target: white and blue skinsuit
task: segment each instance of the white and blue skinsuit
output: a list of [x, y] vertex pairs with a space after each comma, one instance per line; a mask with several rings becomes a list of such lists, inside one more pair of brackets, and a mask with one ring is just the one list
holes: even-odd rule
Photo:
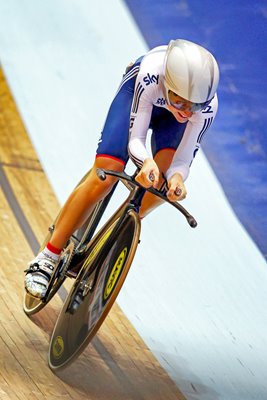
[[152, 129], [151, 146], [153, 155], [164, 149], [171, 149], [175, 150], [172, 162], [166, 174], [167, 180], [175, 173], [180, 173], [184, 180], [188, 177], [190, 166], [200, 146], [201, 141], [205, 133], [211, 125], [215, 118], [218, 106], [217, 94], [206, 108], [193, 114], [186, 123], [179, 123], [169, 110], [165, 95], [164, 78], [164, 62], [167, 46], [159, 46], [149, 51], [145, 56], [141, 57], [132, 65], [128, 67], [109, 110], [97, 149], [97, 157], [101, 156], [115, 159], [125, 165], [130, 157], [137, 166], [142, 167], [144, 160], [150, 156], [146, 146], [146, 140], [149, 128]]

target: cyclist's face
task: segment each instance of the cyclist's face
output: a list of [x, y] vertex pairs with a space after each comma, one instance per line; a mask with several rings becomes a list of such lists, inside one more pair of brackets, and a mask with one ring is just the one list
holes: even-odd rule
[[193, 103], [189, 101], [184, 99], [173, 92], [169, 90], [168, 94], [170, 103], [171, 103], [168, 107], [178, 121], [179, 122], [183, 123], [187, 122], [189, 117], [190, 118], [193, 114], [192, 110], [191, 112], [190, 110], [191, 108]]

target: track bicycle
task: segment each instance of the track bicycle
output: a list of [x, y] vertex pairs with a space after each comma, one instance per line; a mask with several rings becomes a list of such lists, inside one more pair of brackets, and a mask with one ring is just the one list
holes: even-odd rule
[[[105, 319], [116, 299], [127, 275], [136, 251], [139, 241], [141, 229], [139, 210], [143, 197], [146, 191], [151, 193], [170, 204], [183, 214], [191, 227], [196, 227], [197, 223], [193, 216], [189, 214], [187, 210], [177, 202], [170, 202], [166, 196], [166, 190], [158, 190], [151, 187], [146, 189], [135, 181], [136, 173], [131, 176], [123, 172], [99, 169], [97, 173], [101, 180], [105, 180], [107, 175], [112, 175], [122, 181], [130, 191], [127, 198], [95, 235], [95, 232], [103, 214], [113, 194], [118, 182], [114, 185], [112, 190], [103, 200], [98, 203], [84, 225], [72, 235], [63, 252], [58, 267], [53, 276], [46, 295], [44, 299], [33, 298], [29, 293], [25, 292], [23, 308], [27, 315], [31, 315], [43, 308], [52, 298], [67, 277], [75, 278], [74, 283], [64, 303], [54, 328], [50, 342], [49, 351], [49, 365], [52, 370], [59, 370], [75, 360], [90, 342]], [[53, 226], [45, 242], [48, 241], [53, 231]]]

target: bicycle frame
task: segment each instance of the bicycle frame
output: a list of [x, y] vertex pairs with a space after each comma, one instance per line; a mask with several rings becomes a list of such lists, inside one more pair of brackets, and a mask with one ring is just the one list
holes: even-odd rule
[[[90, 240], [86, 243], [86, 239], [82, 252], [85, 254], [91, 254], [94, 250], [96, 243], [98, 243], [100, 236], [111, 226], [115, 224], [110, 235], [104, 243], [100, 250], [92, 260], [94, 265], [100, 265], [104, 259], [106, 255], [107, 251], [109, 251], [109, 247], [124, 221], [127, 215], [127, 213], [132, 212], [136, 214], [137, 224], [139, 225], [138, 234], [140, 234], [140, 225], [139, 210], [143, 196], [147, 190], [140, 186], [130, 191], [129, 195], [126, 199], [118, 209], [109, 219], [95, 236]], [[78, 275], [83, 274], [83, 270], [88, 267], [88, 263], [82, 260], [83, 265], [80, 271]], [[107, 205], [106, 203], [104, 208], [100, 212], [101, 215], [97, 215], [98, 223], [101, 218], [104, 211]], [[92, 287], [92, 291], [98, 276], [96, 271]], [[88, 235], [89, 239], [92, 236], [89, 230]], [[89, 269], [91, 275], [94, 271], [93, 269]], [[101, 175], [102, 179], [105, 176]], [[103, 170], [99, 173], [102, 174]]]
[[[92, 247], [90, 242], [101, 219], [106, 209], [117, 186], [118, 182], [116, 182], [113, 187], [109, 194], [104, 198], [98, 210], [97, 209], [95, 217], [90, 215], [87, 221], [82, 225], [85, 227], [83, 233], [75, 250], [75, 254], [81, 254], [88, 251], [89, 247]], [[113, 217], [116, 221], [117, 216], [121, 214], [123, 209], [127, 207], [129, 208], [135, 209], [138, 214], [141, 202], [146, 190], [140, 186], [135, 188], [126, 185], [130, 192], [128, 196], [125, 200], [117, 210]], [[101, 178], [99, 179], [105, 179], [103, 173], [111, 175], [111, 171], [115, 175], [113, 176], [117, 176], [115, 171], [112, 171], [99, 169], [98, 173]], [[75, 235], [72, 236], [76, 239]], [[127, 179], [128, 183], [130, 181]]]

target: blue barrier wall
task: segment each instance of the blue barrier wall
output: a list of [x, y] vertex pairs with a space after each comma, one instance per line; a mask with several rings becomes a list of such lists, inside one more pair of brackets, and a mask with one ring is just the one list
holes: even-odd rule
[[221, 73], [221, 78], [219, 90], [219, 99], [220, 103], [219, 112], [211, 133], [206, 136], [203, 146], [206, 155], [222, 185], [225, 192], [235, 212], [242, 223], [261, 250], [266, 258], [267, 256], [267, 114], [265, 110], [267, 102], [267, 6], [266, 0], [255, 1], [239, 0], [232, 2], [205, 0], [201, 1], [195, 0], [188, 1], [166, 0], [125, 0], [150, 48], [165, 43], [174, 38], [185, 38], [196, 42], [205, 46], [214, 53], [220, 65]]

